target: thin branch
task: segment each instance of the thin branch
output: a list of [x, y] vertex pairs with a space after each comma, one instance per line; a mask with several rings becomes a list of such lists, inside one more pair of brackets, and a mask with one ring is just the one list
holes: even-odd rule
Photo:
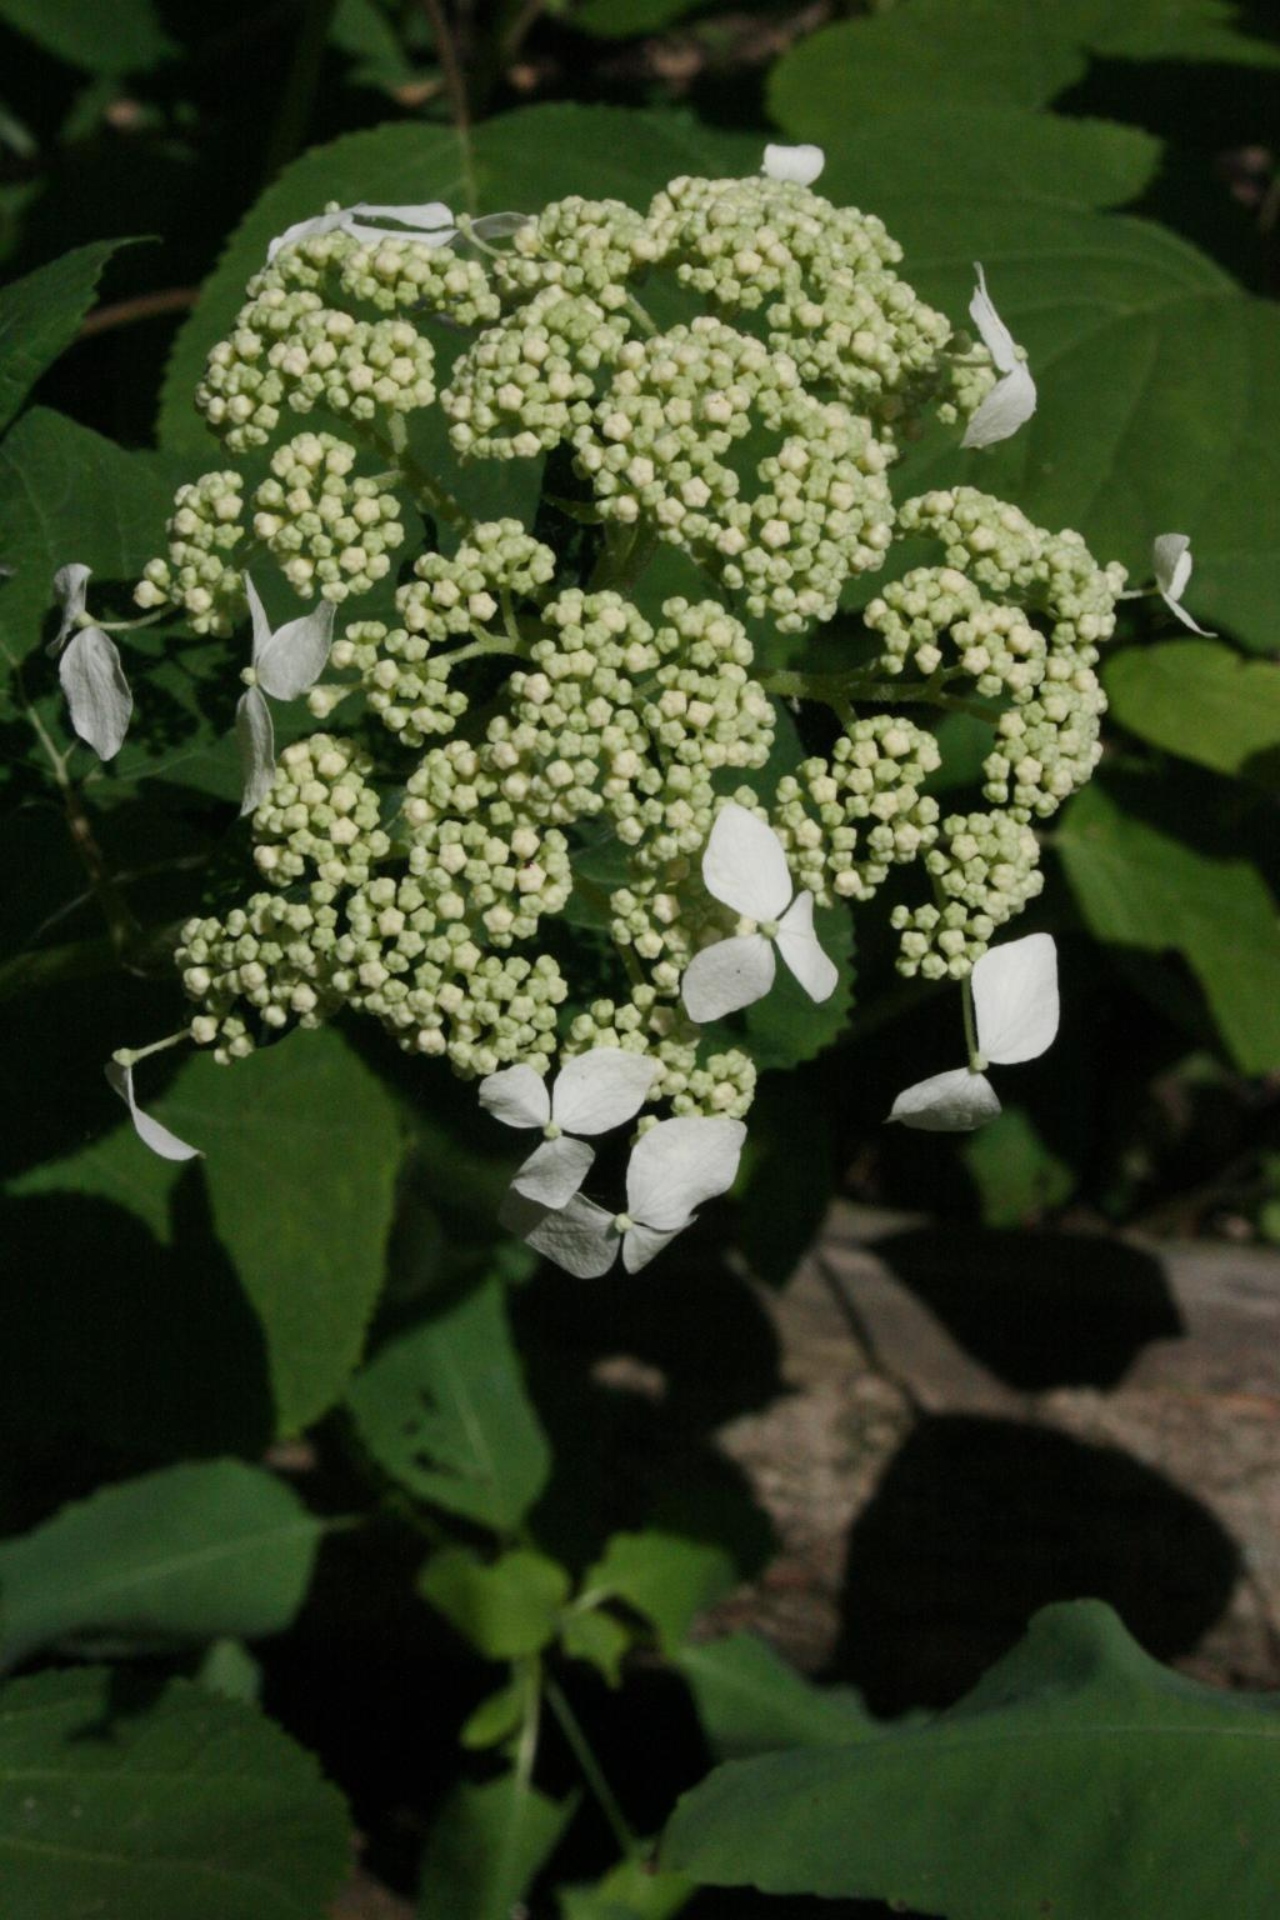
[[101, 306], [87, 316], [79, 328], [77, 338], [83, 339], [168, 313], [186, 311], [195, 305], [200, 289], [192, 287], [175, 287], [137, 296]]
[[465, 77], [459, 59], [456, 39], [445, 13], [442, 0], [420, 0], [434, 39], [449, 102], [451, 115], [460, 153], [466, 211], [474, 215], [476, 211], [476, 182], [471, 130], [471, 117]]

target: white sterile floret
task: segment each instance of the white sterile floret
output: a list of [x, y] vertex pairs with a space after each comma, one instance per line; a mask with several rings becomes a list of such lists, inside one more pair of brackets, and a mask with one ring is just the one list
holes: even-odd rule
[[[267, 258], [271, 264], [281, 249], [313, 236], [339, 229], [356, 239], [378, 242], [391, 238], [409, 238], [433, 247], [447, 245], [458, 231], [454, 215], [444, 203], [429, 203], [417, 206], [386, 206], [360, 202], [349, 208], [335, 209], [292, 225], [269, 242]], [[402, 230], [366, 224], [372, 219], [396, 221]]]
[[115, 756], [124, 740], [133, 710], [133, 698], [114, 642], [99, 626], [82, 626], [90, 568], [77, 562], [60, 568], [54, 575], [54, 591], [63, 608], [59, 632], [47, 651], [52, 655], [60, 655], [59, 675], [74, 732], [106, 762]]
[[183, 1161], [202, 1156], [201, 1150], [185, 1143], [159, 1122], [141, 1110], [136, 1103], [133, 1086], [133, 1066], [113, 1059], [106, 1064], [105, 1075], [112, 1088], [127, 1105], [134, 1129], [141, 1141], [158, 1156], [171, 1161]]
[[275, 771], [273, 724], [264, 694], [283, 701], [295, 699], [315, 685], [327, 662], [332, 642], [335, 607], [325, 600], [308, 614], [273, 631], [249, 575], [244, 576], [253, 626], [251, 683], [237, 705], [236, 728], [244, 780], [241, 816], [254, 811], [270, 789]]
[[796, 895], [783, 847], [772, 829], [732, 801], [718, 814], [703, 854], [703, 881], [713, 897], [754, 923], [741, 933], [706, 946], [692, 958], [682, 978], [682, 1000], [691, 1019], [701, 1024], [756, 1002], [768, 992], [776, 976], [775, 944], [793, 975], [814, 1001], [827, 1000], [837, 985], [837, 969], [818, 943], [813, 927], [813, 895], [807, 889]]
[[916, 1129], [934, 1131], [968, 1131], [999, 1115], [1001, 1105], [983, 1070], [989, 1064], [1018, 1064], [1041, 1056], [1053, 1041], [1060, 1023], [1056, 948], [1051, 936], [1039, 932], [990, 950], [975, 965], [971, 977], [978, 1052], [969, 1067], [948, 1071], [911, 1086], [896, 1098], [889, 1119]]
[[692, 1223], [697, 1206], [727, 1191], [735, 1179], [746, 1131], [742, 1122], [726, 1118], [681, 1117], [658, 1123], [642, 1136], [631, 1153], [626, 1180], [627, 1211], [615, 1215], [577, 1193], [562, 1210], [550, 1210], [511, 1193], [500, 1217], [530, 1245], [575, 1277], [595, 1278], [610, 1270], [621, 1245], [624, 1268], [633, 1273], [649, 1263], [679, 1232]]
[[1215, 637], [1199, 626], [1182, 604], [1182, 597], [1189, 581], [1193, 566], [1189, 536], [1177, 533], [1159, 535], [1152, 544], [1152, 564], [1158, 592], [1168, 608], [1181, 623], [1202, 637]]
[[977, 285], [968, 310], [1000, 378], [972, 416], [962, 441], [963, 448], [982, 448], [1012, 436], [1033, 414], [1038, 400], [1035, 384], [1026, 363], [988, 295], [983, 268], [976, 263]]
[[516, 1128], [541, 1128], [545, 1140], [524, 1163], [511, 1183], [513, 1191], [548, 1208], [562, 1208], [575, 1196], [594, 1160], [594, 1150], [574, 1135], [606, 1133], [636, 1116], [662, 1067], [657, 1057], [601, 1046], [568, 1060], [551, 1086], [528, 1065], [516, 1065], [491, 1074], [479, 1086], [480, 1103], [499, 1121]]
[[766, 145], [761, 171], [767, 178], [809, 187], [820, 176], [825, 164], [825, 154], [821, 147], [811, 144], [788, 145], [771, 143]]

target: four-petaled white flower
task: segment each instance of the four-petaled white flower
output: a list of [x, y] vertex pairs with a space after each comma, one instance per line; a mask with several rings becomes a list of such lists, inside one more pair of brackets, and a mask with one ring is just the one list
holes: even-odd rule
[[660, 1062], [651, 1056], [600, 1046], [565, 1062], [549, 1092], [546, 1081], [528, 1065], [516, 1065], [491, 1074], [479, 1086], [480, 1103], [499, 1121], [516, 1128], [541, 1128], [545, 1139], [518, 1171], [511, 1185], [514, 1192], [547, 1208], [562, 1208], [575, 1196], [594, 1160], [594, 1150], [575, 1135], [606, 1133], [636, 1116], [660, 1070]]
[[136, 1103], [133, 1085], [133, 1065], [113, 1058], [105, 1067], [106, 1077], [112, 1088], [127, 1105], [134, 1129], [141, 1141], [158, 1156], [171, 1161], [185, 1161], [202, 1156], [201, 1150], [185, 1143], [159, 1122], [141, 1110]]
[[767, 177], [775, 180], [809, 186], [820, 176], [825, 164], [824, 150], [820, 146], [810, 144], [788, 145], [766, 144], [761, 171]]
[[928, 1131], [970, 1131], [1000, 1114], [1000, 1103], [982, 1069], [988, 1064], [1017, 1064], [1043, 1055], [1057, 1034], [1059, 1015], [1056, 947], [1050, 935], [1037, 933], [988, 951], [973, 968], [971, 983], [979, 1054], [968, 1067], [945, 1072], [913, 1085], [897, 1097], [888, 1119]]
[[[374, 244], [390, 239], [407, 239], [432, 248], [447, 246], [463, 231], [451, 210], [444, 203], [392, 206], [360, 202], [351, 207], [318, 215], [293, 224], [269, 243], [267, 258], [270, 265], [282, 248], [309, 237], [338, 229], [356, 239]], [[483, 240], [508, 236], [530, 216], [504, 211], [467, 222], [466, 231]], [[369, 225], [374, 221], [398, 223], [394, 225]]]
[[1203, 637], [1215, 637], [1201, 628], [1182, 605], [1182, 597], [1190, 578], [1192, 567], [1189, 536], [1177, 533], [1159, 535], [1152, 544], [1152, 564], [1158, 592], [1168, 608], [1181, 623]]
[[53, 590], [62, 607], [62, 619], [58, 634], [47, 650], [52, 657], [60, 655], [59, 674], [74, 732], [106, 762], [114, 757], [123, 743], [133, 709], [133, 698], [114, 641], [97, 625], [81, 625], [91, 568], [74, 562], [59, 569], [54, 575]]
[[731, 801], [717, 816], [703, 854], [703, 881], [713, 897], [742, 915], [750, 923], [737, 934], [703, 948], [691, 960], [682, 977], [684, 1007], [695, 1022], [704, 1023], [751, 1004], [768, 993], [776, 975], [775, 943], [787, 967], [814, 1001], [827, 1000], [837, 985], [837, 969], [820, 945], [813, 930], [813, 894], [806, 889], [793, 897], [793, 883], [782, 846], [773, 830], [740, 805]]
[[254, 811], [270, 789], [275, 771], [273, 722], [264, 694], [285, 702], [297, 698], [315, 683], [327, 662], [332, 641], [335, 608], [326, 600], [306, 615], [273, 631], [252, 582], [246, 573], [245, 584], [252, 620], [253, 629], [251, 681], [236, 710], [236, 729], [244, 778], [241, 816]]
[[969, 420], [961, 445], [965, 448], [982, 448], [1010, 437], [1033, 415], [1038, 401], [1034, 380], [1007, 327], [1000, 319], [989, 296], [982, 265], [974, 263], [978, 282], [968, 310], [1000, 378]]
[[679, 1232], [692, 1223], [697, 1206], [727, 1191], [735, 1179], [746, 1131], [742, 1122], [726, 1118], [679, 1117], [656, 1124], [639, 1139], [631, 1154], [626, 1179], [627, 1211], [616, 1215], [577, 1193], [562, 1210], [547, 1209], [511, 1189], [500, 1212], [502, 1223], [567, 1272], [581, 1278], [599, 1277], [610, 1269], [621, 1246], [623, 1265], [632, 1274], [648, 1264]]

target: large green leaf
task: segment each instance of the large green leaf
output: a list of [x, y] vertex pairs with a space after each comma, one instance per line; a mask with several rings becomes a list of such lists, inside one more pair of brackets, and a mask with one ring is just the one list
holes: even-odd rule
[[508, 1326], [503, 1283], [493, 1278], [474, 1288], [383, 1348], [352, 1384], [347, 1401], [361, 1439], [381, 1468], [415, 1497], [504, 1533], [517, 1527], [546, 1485], [551, 1463], [547, 1441], [525, 1390], [519, 1358]]
[[0, 0], [0, 21], [69, 64], [89, 72], [115, 75], [150, 68], [174, 49], [159, 24], [153, 0], [112, 0], [109, 8], [90, 0]]
[[988, 138], [984, 110], [991, 107], [1039, 107], [1071, 86], [1086, 72], [1086, 50], [1123, 57], [1235, 62], [1266, 67], [1280, 66], [1280, 52], [1265, 41], [1248, 37], [1234, 26], [1239, 10], [1227, 0], [1128, 0], [1122, 9], [1106, 0], [988, 0], [911, 0], [906, 4], [832, 26], [799, 42], [774, 68], [769, 105], [781, 124], [795, 135], [838, 145], [852, 125], [905, 109], [931, 114], [941, 102], [970, 111], [974, 147]]
[[103, 266], [125, 241], [103, 241], [76, 249], [0, 290], [0, 430], [7, 426], [39, 376], [73, 340], [80, 323], [91, 306]]
[[0, 1668], [18, 1664], [36, 1649], [73, 1636], [119, 1639], [208, 1640], [221, 1636], [257, 1637], [289, 1626], [307, 1590], [321, 1527], [292, 1490], [261, 1469], [231, 1459], [166, 1469], [107, 1489], [72, 1505], [22, 1537], [0, 1543]]
[[850, 1688], [819, 1688], [803, 1678], [764, 1641], [752, 1634], [741, 1633], [682, 1647], [677, 1663], [689, 1684], [708, 1744], [719, 1759], [737, 1759], [794, 1747], [840, 1745], [871, 1737], [879, 1730]]
[[694, 1883], [682, 1875], [655, 1872], [647, 1860], [632, 1858], [621, 1862], [607, 1873], [596, 1886], [564, 1888], [559, 1894], [562, 1920], [667, 1920], [684, 1909], [696, 1891]]
[[118, 1674], [104, 1669], [45, 1673], [14, 1681], [0, 1692], [0, 1874], [5, 1912], [16, 1920], [268, 1920], [317, 1920], [348, 1866], [349, 1838], [341, 1796], [322, 1779], [314, 1760], [258, 1713], [184, 1682], [174, 1681], [157, 1697], [134, 1696]]
[[575, 1810], [574, 1797], [558, 1803], [536, 1790], [514, 1769], [481, 1785], [463, 1782], [447, 1797], [428, 1835], [422, 1861], [418, 1920], [510, 1920], [532, 1880], [557, 1844]]
[[1256, 869], [1245, 860], [1213, 858], [1126, 814], [1097, 781], [1073, 801], [1055, 838], [1084, 917], [1100, 940], [1156, 952], [1171, 949], [1182, 953], [1200, 981], [1219, 1027], [1237, 1063], [1247, 1072], [1260, 1073], [1280, 1069], [1280, 927], [1275, 902]]
[[359, 1359], [365, 1331], [381, 1282], [402, 1147], [396, 1105], [377, 1078], [332, 1029], [295, 1036], [233, 1068], [220, 1067], [207, 1054], [191, 1061], [155, 1110], [181, 1137], [200, 1145], [215, 1227], [263, 1328], [279, 1430], [292, 1433], [318, 1417], [338, 1399]]
[[[347, 205], [361, 199], [397, 204], [437, 198], [461, 208], [465, 193], [455, 136], [448, 130], [401, 124], [345, 136], [302, 157], [281, 174], [241, 223], [180, 333], [166, 375], [159, 422], [161, 443], [190, 448], [208, 457], [213, 444], [191, 402], [210, 347], [227, 332], [243, 299], [246, 280], [264, 261], [268, 242], [289, 224], [321, 209], [330, 198]], [[718, 132], [672, 114], [558, 103], [537, 106], [488, 120], [473, 130], [477, 210], [517, 209], [534, 212], [549, 200], [574, 193], [618, 197], [643, 207], [670, 178], [681, 173], [741, 173], [759, 166], [759, 140]]]
[[0, 594], [0, 643], [15, 660], [22, 660], [40, 644], [44, 619], [53, 606], [52, 580], [55, 570], [73, 560], [90, 565], [97, 579], [90, 586], [90, 606], [101, 618], [106, 610], [99, 596], [100, 582], [134, 581], [144, 563], [164, 547], [164, 525], [172, 504], [172, 464], [151, 453], [129, 452], [57, 412], [36, 407], [19, 420], [0, 446], [0, 560], [14, 567], [14, 575]]
[[1280, 1788], [1280, 1710], [1276, 1698], [1234, 1696], [1201, 1687], [1162, 1669], [1136, 1646], [1114, 1614], [1098, 1602], [1048, 1608], [1034, 1623], [1025, 1642], [988, 1674], [968, 1699], [930, 1723], [838, 1748], [791, 1752], [724, 1765], [681, 1801], [668, 1831], [663, 1863], [710, 1884], [755, 1885], [766, 1892], [880, 1898], [952, 1920], [1148, 1920], [1205, 1920], [1206, 1914], [1267, 1915], [1274, 1905], [1277, 1864], [1274, 1809]]
[[1234, 775], [1249, 771], [1273, 785], [1280, 774], [1280, 673], [1273, 662], [1244, 661], [1229, 648], [1209, 640], [1188, 639], [1145, 648], [1128, 648], [1109, 662], [1103, 678], [1113, 714], [1126, 728], [1160, 747], [1222, 773]]

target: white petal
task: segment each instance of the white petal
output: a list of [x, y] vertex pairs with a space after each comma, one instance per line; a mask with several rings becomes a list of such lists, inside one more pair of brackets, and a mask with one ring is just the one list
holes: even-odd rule
[[809, 186], [821, 175], [825, 162], [825, 154], [821, 147], [810, 144], [791, 145], [767, 144], [761, 171], [767, 178]]
[[563, 1208], [579, 1190], [595, 1158], [593, 1149], [584, 1142], [564, 1136], [541, 1143], [519, 1169], [511, 1184], [517, 1193], [544, 1206], [555, 1209]]
[[888, 1119], [919, 1130], [951, 1132], [972, 1130], [997, 1116], [1001, 1110], [999, 1102], [987, 1078], [965, 1067], [937, 1075], [911, 1086], [897, 1097]]
[[[344, 230], [360, 238], [370, 237], [376, 241], [399, 238], [425, 239], [430, 246], [445, 245], [457, 232], [456, 219], [450, 208], [441, 202], [402, 206], [382, 205], [360, 202], [345, 212], [342, 223]], [[358, 220], [391, 220], [412, 231], [408, 233], [398, 233], [392, 228], [360, 228], [354, 223]]]
[[1181, 597], [1190, 579], [1192, 568], [1189, 537], [1181, 534], [1167, 534], [1156, 537], [1152, 551], [1153, 569], [1158, 589], [1167, 607], [1182, 624], [1203, 637], [1216, 637], [1208, 630], [1202, 629], [1181, 603]]
[[560, 1071], [552, 1090], [551, 1113], [555, 1123], [573, 1133], [593, 1135], [608, 1131], [627, 1122], [637, 1114], [662, 1066], [653, 1056], [599, 1046], [568, 1061]]
[[838, 982], [838, 970], [819, 943], [813, 929], [814, 896], [807, 889], [798, 895], [779, 924], [776, 944], [783, 960], [799, 983], [816, 1003], [829, 999]]
[[481, 1106], [503, 1124], [518, 1128], [545, 1127], [551, 1119], [551, 1103], [545, 1080], [527, 1065], [516, 1065], [491, 1074], [480, 1083], [479, 1094]]
[[733, 1184], [746, 1134], [745, 1125], [739, 1120], [692, 1116], [662, 1121], [643, 1135], [632, 1151], [627, 1173], [628, 1215], [652, 1228], [671, 1232], [686, 1224], [698, 1205], [726, 1191]]
[[309, 613], [276, 629], [254, 657], [259, 682], [266, 694], [283, 701], [295, 699], [315, 683], [328, 660], [333, 634], [335, 607], [331, 601], [322, 601]]
[[1001, 320], [987, 291], [984, 272], [980, 263], [975, 263], [977, 285], [969, 306], [970, 315], [997, 370], [1002, 375], [1011, 373], [1019, 363], [1016, 345], [1009, 330]]
[[62, 608], [62, 619], [57, 636], [47, 649], [49, 655], [57, 655], [85, 609], [87, 586], [92, 571], [88, 566], [78, 563], [71, 563], [58, 569], [53, 578], [53, 591]]
[[186, 1161], [196, 1157], [203, 1157], [200, 1150], [182, 1141], [160, 1123], [143, 1112], [136, 1104], [133, 1087], [133, 1068], [111, 1060], [105, 1067], [105, 1075], [113, 1089], [127, 1104], [136, 1133], [146, 1146], [162, 1158], [173, 1161]]
[[1025, 1062], [1043, 1054], [1055, 1038], [1060, 1020], [1056, 949], [1051, 935], [1036, 933], [989, 950], [975, 965], [971, 978], [979, 1050], [987, 1061], [1005, 1065]]
[[100, 628], [80, 628], [66, 647], [59, 664], [59, 674], [74, 731], [105, 761], [113, 758], [124, 741], [133, 707], [133, 699], [114, 643]]
[[1192, 567], [1189, 535], [1170, 533], [1159, 536], [1153, 541], [1152, 562], [1155, 579], [1160, 593], [1175, 600], [1181, 598], [1190, 578]]
[[619, 1239], [613, 1216], [579, 1194], [560, 1210], [549, 1209], [523, 1197], [511, 1189], [499, 1209], [500, 1223], [571, 1275], [583, 1278], [599, 1277], [615, 1263]]
[[682, 998], [689, 1018], [702, 1025], [762, 999], [774, 982], [776, 964], [772, 944], [760, 934], [727, 938], [697, 952], [686, 968], [681, 983]]
[[654, 1229], [637, 1222], [622, 1236], [622, 1260], [627, 1272], [634, 1273], [642, 1269], [676, 1237], [690, 1222], [686, 1221], [674, 1229], [662, 1230]]
[[769, 826], [735, 802], [729, 802], [717, 816], [703, 854], [702, 873], [708, 892], [740, 914], [759, 920], [777, 920], [788, 906], [794, 889], [782, 844]]
[[350, 217], [351, 209], [343, 209], [313, 217], [293, 224], [269, 242], [267, 253], [268, 265], [273, 262], [282, 248], [314, 235], [326, 233], [344, 224]]
[[1037, 392], [1034, 381], [1025, 363], [1019, 362], [997, 384], [985, 398], [969, 421], [961, 445], [967, 449], [980, 449], [1011, 437], [1036, 412]]
[[237, 704], [235, 725], [243, 780], [241, 817], [254, 812], [270, 791], [275, 771], [273, 724], [267, 702], [256, 686], [246, 690]]
[[244, 577], [246, 593], [252, 624], [252, 648], [251, 657], [255, 670], [271, 639], [271, 627], [260, 598], [250, 576], [246, 573]]

